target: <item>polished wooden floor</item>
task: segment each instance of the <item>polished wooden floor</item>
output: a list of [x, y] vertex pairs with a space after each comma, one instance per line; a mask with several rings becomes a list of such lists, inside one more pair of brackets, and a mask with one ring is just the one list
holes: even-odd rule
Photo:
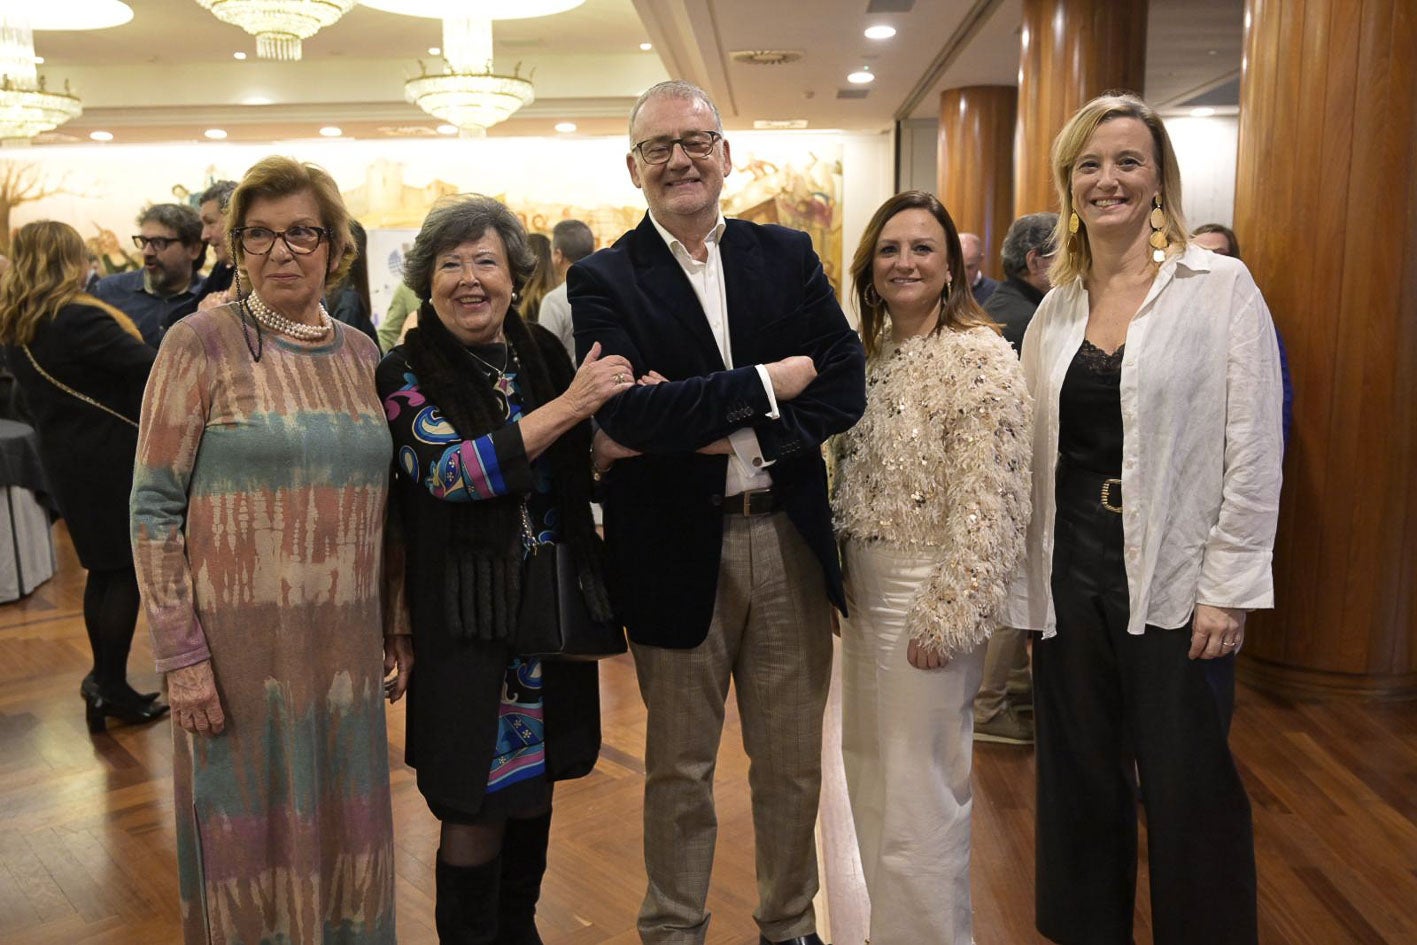
[[[168, 722], [91, 737], [85, 731], [77, 686], [89, 663], [79, 610], [83, 577], [60, 525], [58, 575], [24, 601], [0, 606], [0, 944], [15, 945], [175, 943], [177, 907], [170, 786], [170, 730]], [[1417, 704], [1286, 702], [1243, 688], [1231, 738], [1255, 807], [1260, 878], [1261, 941], [1269, 945], [1409, 945], [1417, 941]], [[541, 910], [541, 928], [548, 945], [631, 944], [644, 878], [639, 852], [643, 714], [628, 660], [603, 664], [605, 751], [593, 775], [559, 787], [551, 859]], [[981, 744], [976, 748], [973, 886], [977, 945], [1041, 942], [1031, 928], [1033, 780], [1031, 751]], [[710, 901], [712, 945], [751, 945], [755, 940], [752, 836], [746, 789], [746, 765], [732, 711], [717, 776], [720, 840]], [[396, 708], [389, 713], [398, 853], [398, 925], [401, 944], [432, 944], [432, 870], [437, 830], [401, 760], [402, 713]], [[837, 945], [860, 945], [865, 907], [838, 767], [828, 764], [820, 836], [827, 875], [821, 910]], [[145, 633], [141, 629], [131, 664], [135, 683], [154, 683]], [[1137, 942], [1152, 941], [1144, 894], [1137, 909]]]

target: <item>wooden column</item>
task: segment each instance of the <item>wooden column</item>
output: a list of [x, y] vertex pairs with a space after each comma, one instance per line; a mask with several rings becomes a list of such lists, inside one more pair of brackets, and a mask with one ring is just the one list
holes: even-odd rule
[[1253, 615], [1240, 671], [1255, 684], [1286, 694], [1341, 693], [1417, 698], [1417, 293], [1417, 177], [1411, 168], [1417, 149], [1417, 14], [1407, 0], [1247, 0], [1234, 228], [1287, 347], [1295, 394], [1275, 563], [1277, 609]]
[[1082, 104], [1104, 91], [1119, 89], [1143, 92], [1147, 14], [1147, 0], [1024, 0], [1021, 36], [1021, 59], [1014, 164], [1014, 216], [1059, 209], [1049, 167], [1049, 152], [1055, 135]]
[[1012, 148], [1016, 113], [1017, 90], [1010, 86], [974, 86], [945, 90], [941, 95], [939, 114], [937, 194], [962, 232], [972, 232], [980, 236], [984, 247], [984, 269], [987, 275], [1003, 279], [998, 253], [1013, 216]]

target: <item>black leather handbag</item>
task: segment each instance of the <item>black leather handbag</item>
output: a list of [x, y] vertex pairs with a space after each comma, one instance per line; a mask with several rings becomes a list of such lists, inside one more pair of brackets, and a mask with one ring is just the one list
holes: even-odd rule
[[586, 661], [602, 659], [625, 653], [627, 645], [623, 628], [614, 622], [594, 620], [586, 604], [570, 547], [562, 542], [535, 542], [530, 526], [530, 519], [524, 502], [522, 510], [526, 552], [523, 564], [518, 620], [514, 645], [517, 654], [552, 659]]

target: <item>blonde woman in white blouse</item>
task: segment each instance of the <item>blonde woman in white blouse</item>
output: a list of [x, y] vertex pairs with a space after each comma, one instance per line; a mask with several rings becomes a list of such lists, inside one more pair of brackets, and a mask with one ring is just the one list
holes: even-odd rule
[[1140, 98], [1117, 94], [1094, 99], [1069, 121], [1053, 144], [1052, 165], [1062, 211], [1052, 285], [1026, 333], [1021, 360], [1034, 398], [1033, 516], [1024, 566], [1012, 590], [1006, 618], [1010, 625], [1044, 632], [1034, 647], [1037, 796], [1036, 924], [1040, 932], [1058, 943], [1127, 943], [1132, 940], [1137, 848], [1137, 771], [1147, 820], [1152, 923], [1156, 945], [1253, 945], [1257, 938], [1256, 885], [1250, 806], [1226, 742], [1234, 689], [1234, 656], [1243, 644], [1246, 611], [1272, 605], [1271, 561], [1280, 485], [1282, 397], [1277, 343], [1265, 302], [1243, 264], [1188, 244], [1176, 159], [1161, 120]]
[[869, 223], [851, 266], [868, 360], [866, 412], [858, 425], [839, 439], [833, 504], [850, 616], [843, 624], [843, 757], [871, 910], [870, 941], [875, 945], [970, 945], [972, 920], [969, 884], [972, 702], [980, 683], [985, 646], [1023, 546], [1028, 514], [1029, 408], [1017, 357], [969, 292], [957, 228], [935, 196], [914, 190], [888, 199]]

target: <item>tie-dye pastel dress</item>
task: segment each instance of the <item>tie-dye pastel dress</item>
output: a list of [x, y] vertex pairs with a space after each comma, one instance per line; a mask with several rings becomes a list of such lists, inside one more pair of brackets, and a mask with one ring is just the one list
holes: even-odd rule
[[391, 440], [373, 383], [378, 353], [370, 339], [338, 323], [324, 341], [307, 344], [262, 331], [259, 363], [248, 348], [257, 336], [230, 305], [186, 317], [167, 332], [145, 393], [132, 503], [134, 552], [160, 672], [211, 659], [227, 726], [219, 736], [192, 736], [173, 724], [175, 801], [183, 931], [186, 945], [381, 945], [395, 941], [391, 809], [381, 677], [381, 566]]

